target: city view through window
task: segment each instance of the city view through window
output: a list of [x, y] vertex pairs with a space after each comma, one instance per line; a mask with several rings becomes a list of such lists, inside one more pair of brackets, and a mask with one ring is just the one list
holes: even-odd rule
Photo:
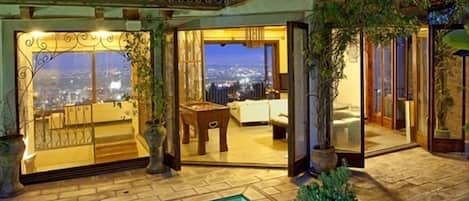
[[[33, 80], [34, 100], [34, 107], [46, 110], [61, 110], [63, 106], [70, 105], [86, 104], [98, 102], [103, 102], [119, 100], [125, 95], [130, 95], [131, 91], [131, 66], [121, 52], [113, 51], [107, 51], [103, 52], [72, 52], [62, 53], [43, 66], [37, 73]], [[33, 61], [37, 61], [48, 53], [33, 53]], [[95, 81], [95, 86], [92, 85]]]
[[207, 93], [207, 101], [214, 102], [221, 104], [225, 104], [232, 101], [250, 99], [258, 99], [265, 98], [265, 89], [272, 86], [272, 61], [273, 49], [271, 45], [266, 45], [263, 47], [253, 48], [249, 48], [242, 44], [205, 44], [205, 85]]

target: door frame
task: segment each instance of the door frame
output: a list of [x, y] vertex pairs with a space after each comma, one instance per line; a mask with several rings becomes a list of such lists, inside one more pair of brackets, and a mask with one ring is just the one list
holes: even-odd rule
[[[180, 138], [179, 107], [179, 84], [178, 77], [179, 73], [178, 50], [178, 34], [177, 29], [170, 29], [165, 31], [163, 35], [165, 42], [167, 34], [173, 35], [173, 59], [172, 63], [173, 71], [173, 77], [172, 81], [174, 86], [173, 91], [174, 102], [172, 104], [174, 112], [172, 120], [174, 125], [174, 132], [172, 135], [172, 142], [177, 142], [172, 144], [174, 150], [173, 154], [167, 152], [169, 146], [167, 138], [165, 141], [163, 150], [165, 151], [164, 156], [164, 164], [173, 169], [177, 171], [181, 169], [181, 148]], [[163, 42], [162, 49], [162, 73], [163, 77], [164, 87], [168, 87], [167, 83], [165, 69], [168, 69], [165, 67], [166, 51], [166, 46]]]
[[[13, 59], [2, 59], [0, 65], [0, 80], [2, 80], [2, 87], [1, 91], [5, 92], [13, 90], [17, 93], [17, 65], [17, 48], [16, 32], [29, 32], [39, 28], [45, 32], [92, 32], [98, 30], [105, 30], [119, 32], [128, 32], [133, 30], [127, 30], [126, 24], [126, 20], [108, 20], [100, 21], [93, 19], [68, 19], [57, 22], [45, 19], [36, 19], [27, 21], [19, 19], [6, 19], [0, 22], [0, 49], [10, 49], [14, 51], [3, 51], [0, 58], [15, 58]], [[83, 166], [26, 174], [22, 175], [20, 167], [20, 181], [24, 184], [29, 184], [69, 179], [80, 177], [91, 176], [100, 174], [104, 174], [145, 167], [148, 163], [148, 156], [135, 159]], [[16, 110], [14, 117], [19, 124], [18, 111], [17, 94], [14, 98]], [[66, 22], [72, 26], [63, 26], [63, 22]], [[6, 94], [0, 94], [1, 98]], [[143, 31], [152, 31], [148, 30], [140, 30]]]
[[[305, 30], [306, 34], [306, 45], [308, 45], [309, 38], [308, 37], [308, 24], [301, 22], [292, 22], [288, 21], [287, 24], [287, 33], [288, 71], [289, 79], [288, 102], [288, 127], [287, 131], [288, 135], [288, 176], [292, 177], [297, 175], [306, 171], [310, 168], [310, 154], [311, 150], [310, 141], [310, 117], [309, 113], [310, 109], [310, 104], [308, 92], [309, 92], [309, 73], [306, 74], [304, 82], [305, 86], [305, 91], [303, 91], [304, 96], [306, 105], [306, 122], [304, 134], [305, 140], [305, 146], [306, 152], [304, 157], [297, 161], [295, 157], [296, 153], [296, 133], [295, 122], [295, 115], [296, 117], [295, 108], [295, 99], [300, 97], [295, 95], [296, 91], [295, 87], [295, 74], [294, 68], [296, 67], [294, 64], [294, 56], [293, 51], [295, 47], [294, 44], [294, 29], [299, 28]], [[306, 66], [306, 63], [303, 64]]]

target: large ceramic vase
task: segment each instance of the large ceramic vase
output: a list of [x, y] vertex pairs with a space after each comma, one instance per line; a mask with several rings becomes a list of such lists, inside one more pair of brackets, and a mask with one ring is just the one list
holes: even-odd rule
[[25, 150], [25, 146], [22, 135], [9, 135], [0, 137], [0, 198], [6, 198], [15, 196], [22, 192], [24, 187], [19, 180], [20, 173], [19, 173], [21, 161]]
[[166, 129], [161, 125], [157, 123], [151, 121], [146, 123], [147, 128], [145, 132], [145, 138], [147, 143], [149, 147], [149, 163], [147, 167], [147, 173], [152, 174], [156, 174], [163, 173], [167, 171], [167, 167], [164, 165], [163, 160], [164, 160], [163, 145], [166, 138]]
[[311, 158], [313, 170], [315, 173], [327, 172], [336, 168], [338, 157], [333, 146], [327, 149], [320, 149], [319, 146], [315, 146], [311, 154]]

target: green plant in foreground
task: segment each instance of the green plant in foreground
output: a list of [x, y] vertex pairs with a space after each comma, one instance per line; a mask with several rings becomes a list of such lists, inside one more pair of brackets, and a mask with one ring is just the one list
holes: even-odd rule
[[308, 185], [300, 187], [299, 191], [297, 195], [296, 200], [301, 201], [357, 201], [355, 193], [352, 188], [351, 184], [347, 183], [351, 175], [351, 172], [349, 168], [345, 166], [341, 166], [327, 173], [322, 172], [318, 179], [321, 181], [322, 185], [318, 184], [314, 182]]

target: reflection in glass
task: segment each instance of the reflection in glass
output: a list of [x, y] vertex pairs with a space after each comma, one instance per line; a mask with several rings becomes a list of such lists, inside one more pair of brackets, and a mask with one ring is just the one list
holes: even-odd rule
[[123, 56], [123, 52], [114, 52], [109, 51], [105, 52], [99, 52], [95, 53], [96, 79], [96, 88], [97, 102], [102, 102], [117, 101], [122, 100], [124, 96], [130, 96], [132, 91], [131, 82], [131, 66], [129, 61]]
[[417, 88], [417, 134], [427, 135], [427, 129], [428, 107], [428, 82], [427, 78], [428, 74], [428, 49], [427, 38], [425, 35], [424, 37], [418, 36], [416, 43], [417, 54], [416, 59], [418, 80], [417, 83], [418, 90]]
[[392, 62], [391, 47], [389, 43], [383, 47], [384, 61], [383, 60], [384, 68], [383, 84], [384, 88], [383, 91], [384, 91], [383, 95], [384, 115], [386, 117], [392, 118], [393, 116], [393, 105], [392, 84]]
[[357, 62], [356, 59], [352, 58], [345, 54], [345, 64], [344, 73], [346, 77], [340, 81], [338, 89], [338, 95], [333, 104], [333, 118], [331, 142], [336, 149], [349, 152], [360, 152], [361, 148], [361, 77], [360, 62]]
[[[434, 96], [435, 102], [434, 106], [435, 110], [436, 122], [434, 136], [436, 138], [444, 138], [461, 139], [463, 131], [462, 128], [462, 115], [463, 101], [462, 97], [463, 93], [462, 86], [462, 57], [452, 54], [457, 51], [441, 43], [441, 41], [435, 40], [435, 55], [440, 55], [434, 57], [434, 75], [435, 79], [434, 86]], [[437, 35], [443, 34], [447, 32], [446, 30], [438, 30], [436, 34]]]
[[381, 113], [382, 105], [382, 101], [381, 97], [382, 93], [381, 87], [382, 89], [381, 68], [382, 62], [381, 45], [376, 45], [374, 49], [374, 85], [373, 92], [374, 102], [373, 100], [374, 106], [374, 112], [379, 113]]

